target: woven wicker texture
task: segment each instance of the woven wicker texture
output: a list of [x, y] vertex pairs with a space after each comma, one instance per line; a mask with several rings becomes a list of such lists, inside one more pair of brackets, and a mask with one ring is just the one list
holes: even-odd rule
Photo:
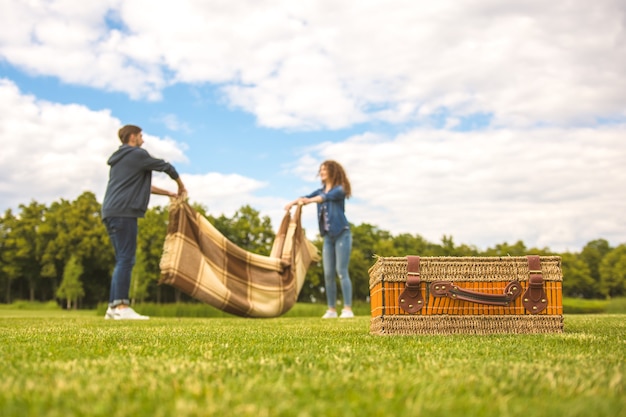
[[[420, 257], [420, 272], [422, 282], [429, 282], [441, 280], [456, 281], [506, 281], [517, 280], [521, 282], [528, 280], [529, 273], [527, 257]], [[369, 269], [370, 283], [370, 288], [382, 279], [388, 282], [405, 282], [407, 271], [407, 257], [378, 257], [374, 265]], [[543, 277], [544, 281], [562, 281], [561, 262], [560, 257], [556, 256], [540, 256]]]
[[562, 303], [562, 284], [561, 259], [557, 256], [540, 257], [544, 288], [548, 304], [541, 313], [532, 315], [526, 310], [520, 297], [503, 306], [482, 304], [445, 297], [434, 297], [428, 285], [434, 281], [450, 281], [461, 288], [489, 295], [503, 294], [504, 289], [509, 282], [518, 281], [524, 292], [528, 286], [529, 270], [528, 257], [420, 257], [421, 294], [425, 305], [417, 312], [411, 315], [401, 308], [398, 300], [407, 285], [407, 257], [379, 257], [370, 270], [370, 294], [372, 318], [370, 328], [371, 334], [441, 334], [546, 333], [563, 332]]
[[[416, 315], [520, 315], [531, 314], [523, 307], [522, 297], [519, 297], [507, 306], [498, 306], [474, 303], [460, 300], [455, 300], [445, 297], [433, 297], [427, 284], [422, 284], [421, 292], [425, 305]], [[402, 309], [398, 302], [398, 298], [405, 288], [405, 282], [378, 282], [370, 291], [370, 300], [372, 316], [387, 315], [405, 315], [409, 314]], [[562, 283], [549, 281], [544, 283], [547, 298], [549, 302], [547, 308], [541, 314], [562, 314]], [[463, 288], [489, 294], [501, 294], [508, 283], [504, 281], [494, 282], [458, 282], [454, 283]], [[526, 290], [526, 282], [520, 283], [522, 290]]]
[[522, 334], [559, 333], [563, 332], [563, 316], [513, 316], [397, 316], [377, 317], [371, 318], [370, 333], [377, 335], [417, 335], [480, 334]]

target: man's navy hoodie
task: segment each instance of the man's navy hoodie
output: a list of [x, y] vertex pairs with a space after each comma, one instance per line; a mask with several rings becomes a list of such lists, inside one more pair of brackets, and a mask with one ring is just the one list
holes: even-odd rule
[[123, 144], [109, 159], [110, 171], [108, 183], [102, 207], [102, 218], [115, 217], [144, 217], [149, 202], [151, 187], [152, 171], [166, 172], [174, 181], [180, 176], [173, 166], [164, 160], [151, 157], [147, 151], [141, 148]]

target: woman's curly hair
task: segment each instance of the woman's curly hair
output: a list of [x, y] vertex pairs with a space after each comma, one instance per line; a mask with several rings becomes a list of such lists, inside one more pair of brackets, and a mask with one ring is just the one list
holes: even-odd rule
[[351, 197], [351, 187], [350, 182], [347, 176], [343, 167], [337, 162], [333, 160], [325, 160], [319, 167], [325, 167], [327, 172], [327, 179], [330, 183], [331, 187], [339, 185], [343, 187], [346, 197], [347, 198]]

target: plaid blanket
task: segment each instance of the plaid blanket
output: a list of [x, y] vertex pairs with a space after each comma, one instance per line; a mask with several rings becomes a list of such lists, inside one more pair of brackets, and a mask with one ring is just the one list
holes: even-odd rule
[[263, 256], [248, 252], [228, 240], [205, 218], [198, 213], [183, 199], [172, 199], [169, 209], [169, 223], [160, 264], [161, 278], [159, 282], [173, 286], [196, 299], [207, 303], [225, 312], [244, 317], [277, 317], [288, 311], [296, 302], [309, 266], [320, 259], [317, 249], [305, 236], [300, 222], [301, 206], [296, 209], [293, 218], [288, 211], [282, 221], [274, 242], [270, 256]]

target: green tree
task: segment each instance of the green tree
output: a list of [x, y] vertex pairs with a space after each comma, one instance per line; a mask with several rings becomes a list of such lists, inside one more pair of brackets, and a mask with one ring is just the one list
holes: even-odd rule
[[[27, 205], [19, 205], [20, 210], [19, 214], [6, 234], [5, 245], [5, 253], [6, 257], [13, 265], [9, 268], [14, 279], [25, 281], [28, 288], [28, 300], [35, 301], [38, 290], [42, 299], [45, 299], [45, 295], [40, 287], [41, 279], [42, 260], [44, 241], [40, 230], [43, 223], [44, 215], [46, 210], [45, 206], [34, 201]], [[50, 293], [49, 297], [52, 298], [54, 295]]]
[[380, 247], [377, 253], [381, 256], [404, 256], [411, 255], [424, 256], [428, 251], [428, 243], [420, 235], [412, 235], [407, 233], [403, 233], [396, 236], [391, 239], [387, 239], [381, 240], [381, 244], [391, 243], [391, 248]]
[[[83, 269], [82, 276], [90, 278], [82, 282], [84, 295], [80, 297], [81, 305], [92, 306], [107, 298], [114, 261], [114, 254], [100, 215], [101, 207], [92, 192], [85, 192], [74, 201], [60, 200], [47, 207], [34, 201], [27, 205], [20, 205], [18, 215], [8, 209], [0, 219], [0, 299], [8, 303], [16, 298], [51, 300], [57, 295], [57, 287], [65, 281], [72, 259], [78, 260]], [[505, 242], [481, 252], [475, 246], [455, 244], [452, 236], [444, 235], [440, 244], [430, 242], [419, 235], [406, 233], [395, 236], [370, 224], [352, 225], [353, 243], [350, 265], [355, 300], [366, 300], [369, 295], [369, 269], [377, 256], [405, 256], [411, 254], [423, 256], [521, 256], [531, 253], [546, 255], [553, 254], [549, 249], [528, 248], [521, 240], [511, 244]], [[564, 295], [588, 298], [604, 296], [618, 296], [626, 293], [624, 272], [623, 245], [613, 250], [604, 238], [588, 242], [580, 254], [565, 253], [561, 255], [564, 275]], [[159, 266], [169, 213], [162, 207], [150, 208], [140, 223], [135, 267], [131, 287], [132, 299], [137, 300], [173, 301], [188, 298], [172, 287], [156, 285], [160, 274]], [[275, 236], [270, 220], [249, 206], [242, 206], [232, 217], [207, 215], [204, 207], [193, 204], [194, 209], [207, 218], [231, 241], [245, 250], [263, 255], [269, 255]], [[325, 301], [322, 262], [310, 267], [299, 301]], [[321, 252], [323, 241], [318, 235], [314, 242]]]
[[612, 249], [610, 246], [608, 241], [604, 239], [598, 239], [589, 242], [582, 250], [580, 255], [582, 260], [587, 264], [589, 269], [591, 278], [593, 279], [595, 283], [594, 287], [599, 291], [592, 296], [594, 297], [600, 297], [604, 295], [601, 291], [600, 286], [601, 279], [600, 274], [600, 265], [603, 259]]
[[67, 309], [71, 309], [73, 304], [74, 309], [76, 309], [78, 305], [78, 299], [85, 294], [81, 280], [81, 276], [83, 275], [84, 269], [82, 265], [76, 256], [72, 255], [65, 266], [62, 281], [56, 292], [56, 296], [66, 300]]
[[443, 235], [441, 242], [441, 254], [438, 256], [454, 256], [455, 254], [455, 247], [454, 243], [453, 238], [452, 236]]
[[369, 299], [369, 270], [376, 261], [376, 257], [380, 256], [387, 257], [402, 257], [413, 254], [423, 256], [428, 256], [428, 252], [432, 251], [433, 246], [427, 242], [419, 235], [402, 234], [396, 237], [392, 236], [389, 231], [382, 230], [375, 226], [367, 223], [359, 225], [352, 225], [351, 229], [353, 237], [353, 249], [350, 262], [350, 275], [353, 282], [353, 295], [355, 300], [365, 301]]
[[[408, 234], [401, 234], [394, 237], [389, 232], [376, 229], [376, 234], [372, 237], [375, 239], [374, 246], [375, 256], [392, 257], [400, 257], [412, 254], [415, 255], [425, 256], [425, 248], [422, 244], [421, 237]], [[376, 260], [372, 259], [372, 263]]]
[[353, 239], [352, 252], [350, 257], [349, 272], [353, 287], [353, 299], [356, 301], [365, 301], [369, 299], [369, 269], [375, 261], [376, 256], [388, 256], [383, 253], [387, 248], [393, 248], [393, 244], [392, 237], [389, 232], [383, 231], [371, 224], [364, 223], [360, 225], [351, 225], [351, 231]]
[[69, 239], [67, 239], [66, 225], [71, 209], [69, 201], [62, 199], [60, 201], [52, 203], [47, 210], [45, 218], [40, 230], [47, 243], [42, 258], [42, 276], [46, 277], [58, 282], [62, 278], [63, 270], [68, 261], [70, 256], [69, 245]]
[[[312, 264], [307, 272], [306, 278], [298, 298], [298, 301], [305, 302], [318, 302], [325, 301], [325, 296], [323, 292], [324, 283], [324, 279], [322, 261]], [[320, 254], [322, 253], [323, 241], [319, 236], [312, 242], [317, 247]]]
[[385, 247], [385, 242], [391, 243], [392, 238], [388, 231], [382, 231], [376, 226], [367, 223], [363, 223], [359, 225], [351, 224], [351, 231], [353, 239], [353, 250], [357, 249], [360, 253], [362, 258], [372, 261], [376, 256], [380, 256], [378, 250]]
[[626, 244], [622, 244], [615, 248], [605, 255], [601, 262], [599, 267], [600, 279], [600, 289], [601, 293], [608, 297], [613, 297], [626, 295]]
[[272, 245], [276, 236], [271, 223], [269, 216], [260, 217], [260, 212], [247, 205], [245, 205], [235, 212], [232, 218], [227, 218], [223, 215], [218, 218], [208, 218], [217, 229], [228, 239], [243, 249], [257, 254], [266, 256], [270, 254]]
[[46, 245], [43, 257], [42, 276], [50, 278], [53, 283], [57, 283], [61, 280], [64, 267], [73, 255], [80, 259], [84, 268], [84, 274], [90, 278], [84, 282], [85, 290], [84, 302], [90, 306], [94, 306], [100, 301], [106, 299], [109, 288], [111, 275], [114, 265], [114, 253], [104, 226], [101, 219], [101, 206], [92, 192], [85, 192], [72, 202], [62, 199], [57, 202], [52, 203], [46, 214], [45, 221], [42, 227], [42, 233], [46, 238]]
[[590, 270], [586, 262], [581, 259], [580, 255], [569, 253], [565, 253], [561, 255], [562, 265], [562, 270], [564, 278], [563, 283], [563, 295], [567, 296], [585, 298], [591, 298], [598, 293], [597, 284], [591, 276]]
[[11, 239], [11, 233], [18, 221], [9, 208], [0, 220], [0, 278], [3, 284], [2, 287], [2, 292], [4, 292], [4, 302], [9, 303], [12, 301], [11, 295], [12, 297], [11, 289], [13, 281], [17, 279], [20, 273], [12, 257], [15, 250], [13, 246], [14, 243]]
[[493, 248], [489, 248], [484, 252], [484, 256], [524, 256], [529, 254], [528, 250], [525, 245], [520, 239], [515, 244], [511, 245], [506, 242], [500, 244], [496, 244]]
[[[169, 215], [168, 209], [159, 206], [148, 209], [144, 218], [139, 219], [138, 224], [139, 229], [137, 243], [136, 263], [133, 269], [133, 275], [131, 283], [131, 297], [136, 301], [142, 302], [147, 299], [152, 294], [159, 300], [161, 299], [163, 287], [157, 285], [160, 275], [160, 261], [162, 254], [163, 246], [167, 231], [167, 226]], [[180, 293], [175, 291], [177, 302], [179, 297]]]

